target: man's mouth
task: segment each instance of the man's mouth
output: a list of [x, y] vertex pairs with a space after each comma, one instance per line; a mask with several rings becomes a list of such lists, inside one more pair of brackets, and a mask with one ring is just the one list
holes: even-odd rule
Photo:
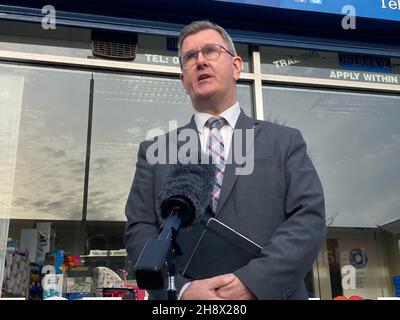
[[199, 76], [197, 80], [200, 81], [211, 78], [212, 76], [208, 74], [203, 74]]

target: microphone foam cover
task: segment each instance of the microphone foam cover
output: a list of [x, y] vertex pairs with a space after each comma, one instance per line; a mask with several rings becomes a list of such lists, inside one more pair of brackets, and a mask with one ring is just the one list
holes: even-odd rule
[[194, 210], [194, 220], [189, 223], [194, 224], [200, 222], [210, 201], [212, 193], [215, 168], [213, 165], [205, 164], [181, 164], [179, 162], [166, 180], [162, 189], [156, 200], [156, 206], [157, 214], [163, 219], [167, 218], [171, 212], [164, 212], [161, 209], [164, 201], [168, 201], [169, 198], [177, 196], [186, 198], [191, 203]]

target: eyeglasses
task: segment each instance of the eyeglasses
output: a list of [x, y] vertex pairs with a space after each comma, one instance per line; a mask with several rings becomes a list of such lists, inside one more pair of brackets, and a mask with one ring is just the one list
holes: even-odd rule
[[229, 54], [234, 57], [234, 54], [233, 54], [228, 50], [222, 46], [218, 44], [209, 44], [198, 50], [191, 50], [184, 53], [179, 57], [181, 65], [182, 66], [186, 68], [191, 68], [192, 66], [196, 64], [198, 57], [200, 51], [204, 57], [208, 60], [214, 60], [218, 58], [223, 50]]

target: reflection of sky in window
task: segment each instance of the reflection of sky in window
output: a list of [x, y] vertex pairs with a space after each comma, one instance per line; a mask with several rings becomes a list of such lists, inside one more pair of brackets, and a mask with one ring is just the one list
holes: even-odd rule
[[[15, 175], [11, 219], [44, 219], [81, 220], [87, 133], [87, 122], [91, 73], [87, 72], [8, 65], [1, 65], [0, 72], [5, 75], [22, 75], [24, 79], [22, 109]], [[189, 98], [184, 91], [178, 79], [160, 78], [145, 76], [132, 76], [102, 73], [95, 73], [93, 123], [88, 206], [88, 220], [125, 220], [124, 208], [134, 173], [138, 143], [145, 139], [148, 130], [159, 127], [166, 132], [169, 128], [169, 120], [181, 125], [188, 122], [193, 112]], [[250, 115], [251, 105], [251, 90], [249, 85], [238, 85], [238, 99], [246, 113]]]
[[400, 128], [399, 124], [400, 108], [400, 96], [384, 96], [369, 94], [278, 88], [264, 88], [264, 114], [268, 118], [300, 129], [307, 143], [309, 152], [318, 171], [324, 187], [326, 202], [326, 212], [328, 217], [338, 213], [332, 225], [365, 227], [385, 224], [400, 218], [400, 201], [398, 195], [400, 184], [399, 162], [400, 154]]
[[134, 168], [139, 143], [145, 139], [147, 133], [150, 129], [159, 128], [166, 132], [168, 131], [168, 121], [175, 121], [179, 125], [185, 124], [190, 117], [192, 110], [189, 100], [178, 79], [173, 79], [138, 76], [127, 76], [108, 74], [95, 74], [94, 105], [91, 160], [88, 206], [88, 220], [125, 220], [124, 208], [133, 178]]
[[14, 185], [14, 189], [11, 218], [34, 219], [80, 219], [82, 210], [82, 204], [85, 150], [88, 102], [89, 74], [80, 72], [58, 71], [41, 68], [33, 68], [10, 66], [2, 66], [0, 72], [4, 74], [22, 74], [25, 78], [20, 129]]

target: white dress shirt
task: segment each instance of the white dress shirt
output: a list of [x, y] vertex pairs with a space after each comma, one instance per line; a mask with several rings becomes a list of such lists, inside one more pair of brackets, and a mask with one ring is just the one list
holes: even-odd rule
[[[223, 126], [220, 130], [224, 145], [224, 156], [225, 162], [227, 159], [232, 139], [232, 134], [241, 111], [238, 101], [235, 104], [230, 107], [220, 114], [218, 116], [225, 118], [227, 124]], [[208, 119], [214, 115], [206, 113], [195, 111], [194, 118], [199, 135], [200, 139], [202, 152], [206, 154], [207, 152], [207, 144], [208, 136], [210, 132], [210, 128], [205, 125]]]
[[[224, 117], [227, 122], [220, 130], [224, 145], [224, 156], [225, 162], [227, 159], [232, 139], [232, 135], [241, 110], [238, 102], [237, 102], [217, 116]], [[206, 154], [207, 152], [207, 144], [208, 136], [210, 132], [210, 128], [205, 125], [208, 119], [214, 115], [206, 113], [195, 111], [194, 118], [199, 135], [200, 139], [202, 152]], [[192, 282], [187, 282], [189, 283], [184, 284], [179, 292], [178, 299], [180, 299], [183, 293], [190, 284]]]

